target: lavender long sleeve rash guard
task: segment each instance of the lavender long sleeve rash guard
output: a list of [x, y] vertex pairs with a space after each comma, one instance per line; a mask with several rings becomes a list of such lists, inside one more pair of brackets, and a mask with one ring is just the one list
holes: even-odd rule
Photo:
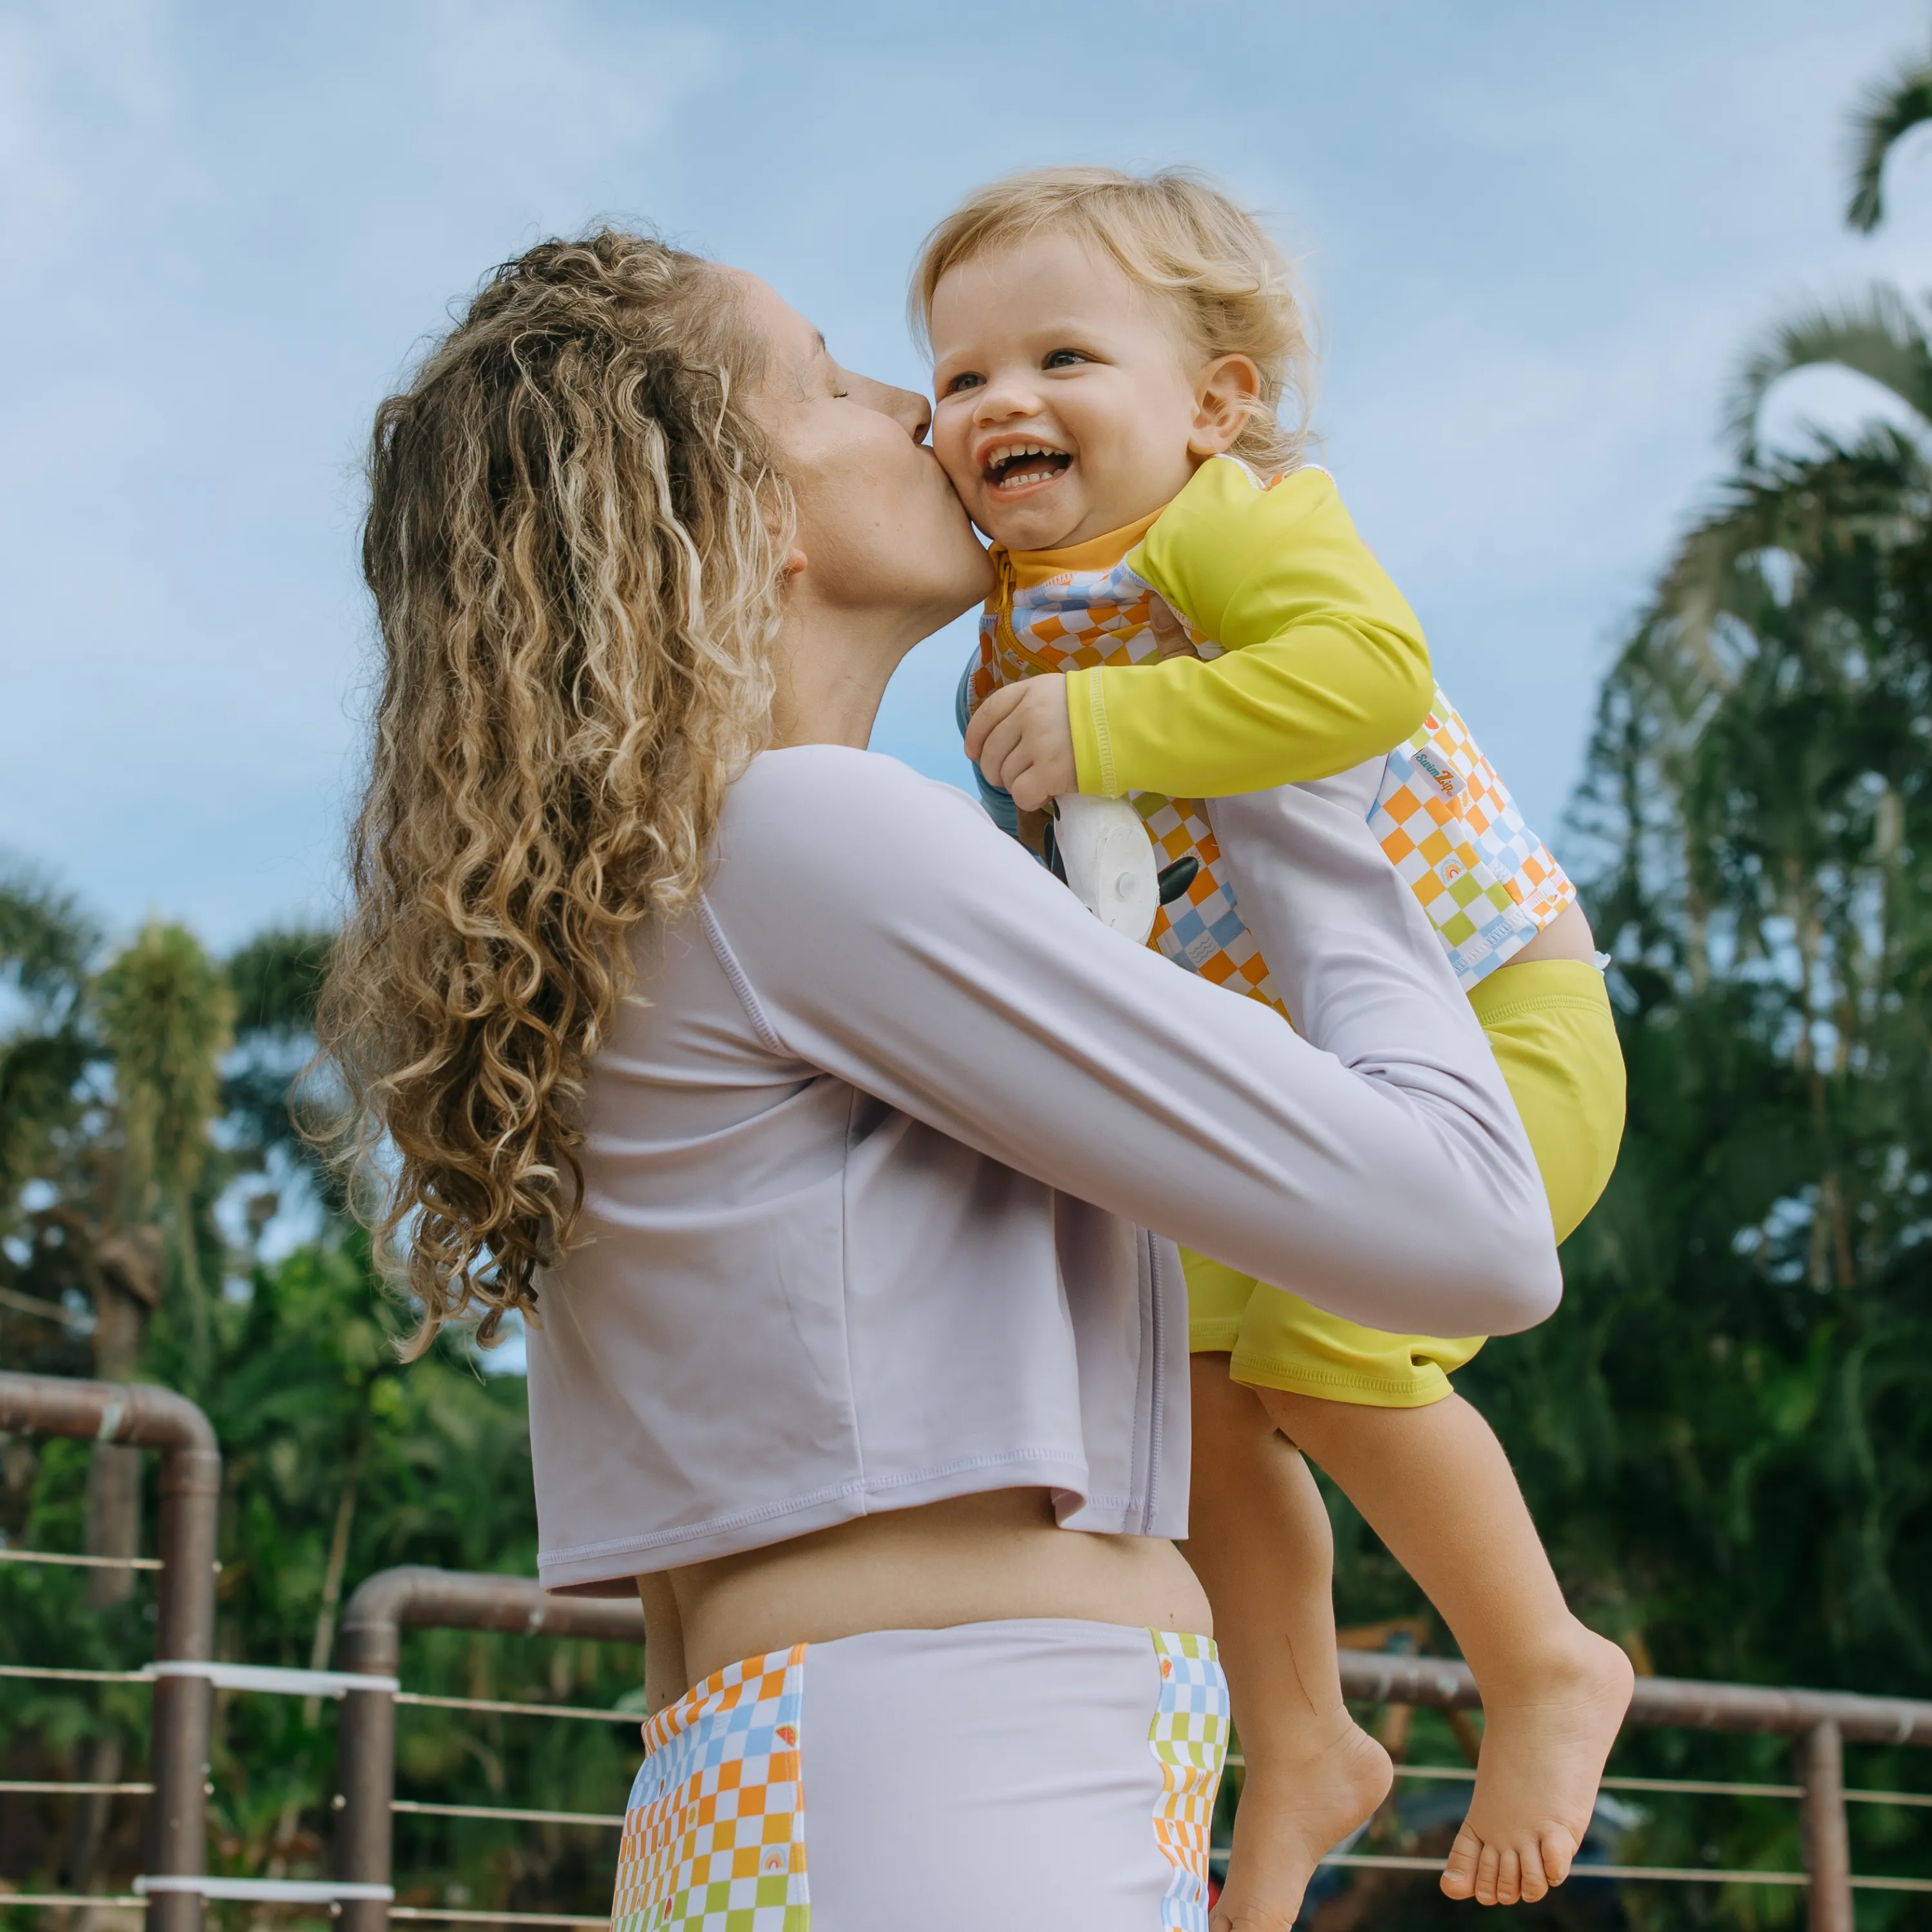
[[1297, 1029], [1107, 930], [962, 794], [880, 755], [808, 746], [763, 754], [730, 790], [710, 885], [692, 916], [640, 937], [636, 981], [590, 1073], [580, 1243], [542, 1278], [528, 1356], [542, 1579], [548, 1587], [616, 1594], [636, 1575], [768, 1545], [866, 1514], [1006, 1486], [1046, 1488], [1064, 1527], [1175, 1538], [1186, 1532], [1188, 1433], [1186, 1299], [1176, 1241], [1357, 1321], [1398, 1331], [1506, 1334], [1543, 1319], [1561, 1294], [1550, 1218], [1530, 1150], [1487, 1044], [1419, 907], [1372, 841], [1365, 814], [1380, 760], [1336, 778], [1217, 802], [1214, 827]]

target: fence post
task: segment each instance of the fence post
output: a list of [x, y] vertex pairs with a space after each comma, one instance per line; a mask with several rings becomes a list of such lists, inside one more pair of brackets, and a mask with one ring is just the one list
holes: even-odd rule
[[1826, 1719], [1801, 1733], [1796, 1742], [1797, 1772], [1802, 1790], [1801, 1828], [1804, 1863], [1808, 1876], [1808, 1932], [1854, 1932], [1854, 1916], [1846, 1817], [1844, 1797], [1842, 1733], [1837, 1723]]
[[[424, 1566], [400, 1566], [374, 1574], [358, 1586], [344, 1612], [340, 1662], [347, 1672], [394, 1678], [400, 1670], [400, 1631], [404, 1626], [495, 1630], [530, 1635], [540, 1633], [641, 1645], [646, 1634], [640, 1605], [635, 1598], [586, 1599], [548, 1597], [534, 1579], [478, 1573], [448, 1572]], [[396, 1699], [390, 1692], [346, 1692], [338, 1730], [336, 1876], [339, 1880], [385, 1886], [392, 1884]], [[338, 1932], [387, 1932], [389, 1907], [382, 1900], [342, 1900]]]
[[[396, 1717], [394, 1696], [388, 1691], [350, 1690], [345, 1694], [338, 1721], [335, 1806], [340, 1814], [334, 1852], [338, 1880], [386, 1886], [392, 1882]], [[344, 1670], [394, 1678], [400, 1660], [400, 1626], [396, 1606], [386, 1594], [371, 1592], [366, 1584], [350, 1600], [341, 1634], [340, 1666]], [[382, 1899], [342, 1900], [338, 1932], [387, 1932], [389, 1906]]]
[[[163, 1563], [158, 1588], [155, 1660], [206, 1663], [212, 1659], [220, 1457], [212, 1425], [195, 1404], [164, 1388], [0, 1372], [0, 1428], [158, 1449], [164, 1452], [158, 1552]], [[153, 1875], [197, 1878], [206, 1873], [207, 1797], [212, 1686], [206, 1678], [166, 1676], [154, 1684], [150, 1772], [154, 1790], [148, 1820], [147, 1863]], [[193, 1892], [159, 1892], [149, 1898], [147, 1932], [201, 1932], [203, 1898]]]

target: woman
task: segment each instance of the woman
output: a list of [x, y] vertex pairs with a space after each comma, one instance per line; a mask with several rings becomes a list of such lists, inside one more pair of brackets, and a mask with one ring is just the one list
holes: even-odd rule
[[914, 643], [985, 595], [988, 566], [924, 441], [923, 402], [841, 370], [814, 330], [760, 283], [642, 238], [613, 232], [538, 247], [500, 271], [378, 421], [364, 554], [386, 653], [370, 787], [356, 835], [354, 914], [334, 970], [325, 1022], [369, 1148], [389, 1136], [381, 1220], [430, 1335], [468, 1309], [528, 1312], [532, 1441], [547, 1584], [643, 1596], [654, 1718], [627, 1830], [616, 1916], [621, 1923], [961, 1930], [1023, 1918], [1076, 1932], [1204, 1924], [1205, 1835], [1226, 1712], [1202, 1592], [1170, 1540], [1185, 1531], [1187, 1359], [1177, 1238], [1268, 1280], [1316, 1281], [1339, 1312], [1388, 1328], [1501, 1333], [1546, 1315], [1558, 1286], [1540, 1184], [1492, 1062], [1408, 896], [1369, 839], [1355, 777], [1220, 804], [1216, 827], [1304, 1038], [1106, 930], [959, 794], [862, 751], [885, 682]]

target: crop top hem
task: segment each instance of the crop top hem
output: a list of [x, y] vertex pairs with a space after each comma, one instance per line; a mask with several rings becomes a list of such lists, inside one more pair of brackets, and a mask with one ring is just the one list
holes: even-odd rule
[[[1043, 1448], [964, 1457], [882, 1480], [860, 1478], [794, 1498], [658, 1531], [538, 1553], [538, 1577], [545, 1590], [588, 1595], [628, 1595], [635, 1576], [763, 1547], [863, 1516], [1001, 1488], [1045, 1488], [1052, 1491], [1060, 1525], [1105, 1534], [1135, 1533], [1141, 1528], [1132, 1498], [1124, 1496], [1090, 1495], [1088, 1461], [1078, 1450]], [[768, 1533], [748, 1545], [744, 1532], [754, 1524]], [[992, 1471], [1010, 1472], [1004, 1480], [986, 1480]]]

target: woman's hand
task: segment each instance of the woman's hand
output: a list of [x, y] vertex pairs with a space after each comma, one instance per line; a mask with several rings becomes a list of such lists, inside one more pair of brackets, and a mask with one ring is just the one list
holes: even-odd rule
[[964, 743], [968, 756], [977, 764], [988, 782], [1009, 791], [1020, 812], [1040, 811], [1053, 796], [1078, 791], [1078, 782], [1067, 713], [1066, 678], [1060, 674], [1043, 674], [996, 688], [982, 700], [969, 723]]
[[1148, 600], [1150, 625], [1160, 656], [1164, 661], [1183, 656], [1198, 658], [1199, 653], [1189, 637], [1181, 620], [1163, 598], [1150, 590]]

